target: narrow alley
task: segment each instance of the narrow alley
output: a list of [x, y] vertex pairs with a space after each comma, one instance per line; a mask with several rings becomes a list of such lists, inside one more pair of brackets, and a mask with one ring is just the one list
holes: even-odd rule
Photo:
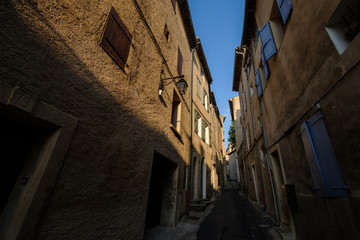
[[0, 169], [0, 240], [104, 240], [270, 240], [360, 240], [360, 0], [228, 0], [224, 1], [210, 0], [78, 0], [1, 0], [0, 7], [0, 147], [2, 165]]
[[200, 225], [200, 228], [197, 234], [199, 240], [255, 240], [269, 240], [275, 238], [269, 233], [274, 225], [268, 215], [261, 213], [252, 206], [247, 199], [243, 197], [238, 189], [227, 189], [219, 199], [213, 210]]

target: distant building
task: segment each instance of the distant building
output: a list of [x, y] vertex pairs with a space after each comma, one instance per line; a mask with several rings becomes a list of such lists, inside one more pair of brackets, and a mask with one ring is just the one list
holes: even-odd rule
[[244, 25], [241, 45], [235, 51], [233, 90], [239, 92], [241, 107], [241, 123], [243, 127], [243, 147], [239, 155], [247, 196], [270, 214], [282, 229], [292, 233], [298, 239], [360, 239], [359, 225], [360, 194], [360, 166], [358, 146], [360, 139], [359, 101], [360, 89], [358, 78], [360, 71], [359, 62], [360, 56], [359, 15], [360, 1], [346, 0], [327, 1], [323, 0], [309, 2], [293, 0], [278, 1], [272, 0], [246, 0], [245, 5]]

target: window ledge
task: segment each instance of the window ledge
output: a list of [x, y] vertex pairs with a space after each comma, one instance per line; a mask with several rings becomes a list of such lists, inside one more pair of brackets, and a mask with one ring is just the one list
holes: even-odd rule
[[177, 130], [173, 124], [170, 124], [170, 127], [173, 132], [177, 138], [178, 138], [181, 143], [184, 143], [181, 136], [180, 132]]

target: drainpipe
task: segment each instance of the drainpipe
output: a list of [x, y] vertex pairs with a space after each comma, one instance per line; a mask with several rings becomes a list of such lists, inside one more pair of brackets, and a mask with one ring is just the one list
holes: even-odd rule
[[191, 177], [192, 157], [192, 153], [193, 147], [192, 143], [193, 133], [193, 121], [192, 123], [193, 117], [193, 69], [194, 53], [197, 47], [197, 43], [195, 47], [191, 49], [191, 67], [190, 86], [190, 125], [189, 144], [189, 159], [187, 179], [186, 196], [186, 214], [188, 215], [190, 208], [190, 199], [191, 181]]
[[[275, 190], [273, 181], [271, 173], [272, 166], [270, 160], [270, 156], [268, 151], [266, 151], [266, 155], [267, 155], [266, 159], [268, 166], [268, 171], [271, 185], [273, 198], [275, 210], [276, 218], [276, 222], [278, 226], [280, 223], [279, 215], [279, 211], [277, 201], [277, 197], [275, 193]], [[262, 109], [261, 100], [260, 102], [260, 98], [258, 95], [258, 100], [259, 104], [258, 105], [259, 107], [260, 119], [261, 117], [263, 135], [264, 135], [265, 148], [268, 149], [268, 145], [267, 136], [266, 132], [264, 119]], [[253, 65], [254, 73], [254, 78], [255, 76], [255, 65], [253, 57], [252, 51], [249, 49], [251, 60]]]

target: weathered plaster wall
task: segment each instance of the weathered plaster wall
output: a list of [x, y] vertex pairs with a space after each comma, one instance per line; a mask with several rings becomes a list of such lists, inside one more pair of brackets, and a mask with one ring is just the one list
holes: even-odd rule
[[[18, 86], [42, 101], [78, 119], [79, 122], [54, 187], [49, 189], [48, 204], [43, 211], [42, 221], [38, 225], [36, 239], [59, 238], [82, 239], [141, 239], [144, 225], [148, 187], [154, 150], [178, 164], [177, 204], [176, 221], [184, 211], [184, 193], [182, 189], [183, 164], [188, 158], [188, 140], [189, 118], [188, 107], [189, 91], [183, 99], [181, 130], [182, 143], [169, 128], [171, 117], [171, 104], [174, 85], [169, 85], [164, 94], [164, 105], [159, 98], [158, 89], [163, 61], [149, 31], [132, 1], [60, 1], [6, 1], [1, 10], [1, 17], [4, 21], [1, 28], [2, 42], [0, 47], [2, 54], [0, 77], [2, 86], [13, 87]], [[170, 1], [138, 2], [168, 63], [171, 73], [176, 77], [177, 47], [181, 48], [184, 61], [183, 71], [187, 80], [190, 76], [190, 52], [179, 12], [175, 15]], [[98, 44], [111, 5], [115, 8], [122, 20], [134, 37], [132, 43], [126, 69], [122, 71]], [[171, 34], [168, 44], [162, 34], [164, 18], [170, 28]], [[35, 233], [31, 231], [21, 233], [30, 235]]]

